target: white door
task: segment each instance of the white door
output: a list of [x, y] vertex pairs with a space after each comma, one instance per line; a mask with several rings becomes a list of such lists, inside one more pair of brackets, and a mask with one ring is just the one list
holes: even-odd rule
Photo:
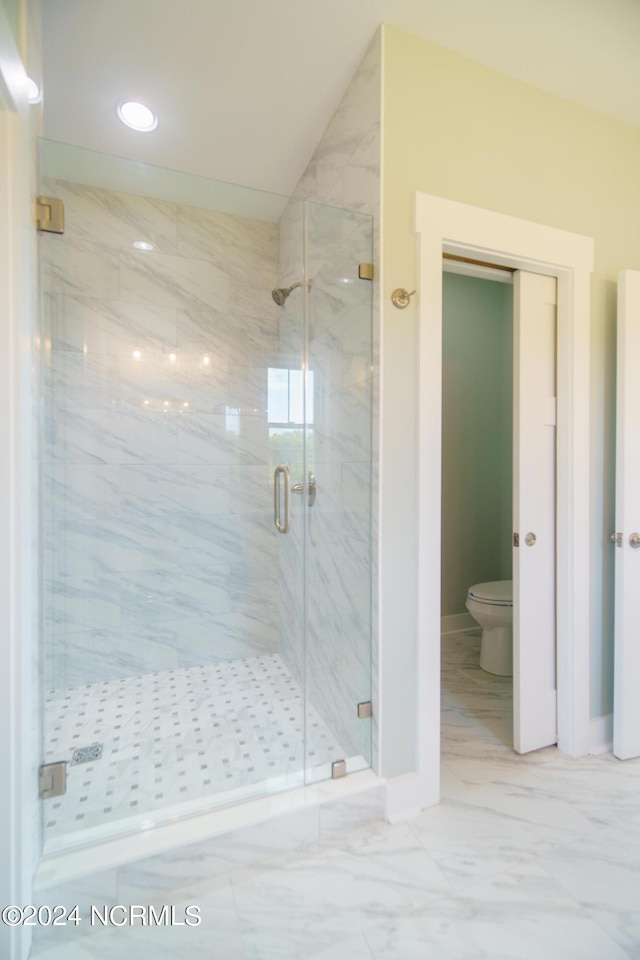
[[556, 560], [555, 528], [556, 504], [556, 279], [551, 277], [517, 271], [514, 276], [514, 479], [513, 487], [514, 541], [513, 551], [514, 649], [513, 687], [514, 705], [514, 747], [517, 752], [525, 753], [557, 742], [556, 641]]
[[637, 371], [640, 358], [640, 271], [621, 272], [618, 281], [617, 389], [615, 548], [615, 638], [614, 671], [613, 751], [620, 760], [640, 756], [640, 450], [638, 440], [640, 433], [640, 378]]

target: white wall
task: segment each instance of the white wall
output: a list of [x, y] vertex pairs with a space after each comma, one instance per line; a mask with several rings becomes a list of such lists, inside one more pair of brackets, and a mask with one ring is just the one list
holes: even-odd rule
[[[381, 626], [390, 637], [390, 670], [384, 672], [404, 746], [397, 760], [398, 773], [414, 769], [415, 753], [412, 738], [416, 713], [413, 697], [418, 591], [415, 575], [416, 448], [417, 370], [417, 297], [406, 311], [395, 311], [387, 298], [399, 284], [410, 290], [416, 285], [415, 193], [422, 192], [595, 238], [595, 254], [589, 332], [590, 341], [591, 513], [589, 527], [584, 534], [591, 546], [591, 588], [588, 595], [592, 718], [609, 713], [612, 702], [613, 619], [612, 600], [613, 555], [608, 538], [613, 516], [613, 474], [616, 276], [620, 269], [640, 267], [639, 213], [640, 209], [640, 131], [484, 67], [428, 41], [386, 26], [384, 30], [384, 93], [383, 184], [385, 236], [383, 429], [386, 436], [383, 474], [389, 498], [383, 497], [386, 614]], [[399, 487], [401, 467], [405, 494], [401, 511], [393, 508], [393, 491]]]

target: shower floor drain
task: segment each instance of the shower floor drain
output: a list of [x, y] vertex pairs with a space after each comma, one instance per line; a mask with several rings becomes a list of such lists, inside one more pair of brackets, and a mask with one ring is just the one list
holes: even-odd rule
[[90, 746], [76, 749], [73, 754], [70, 764], [71, 766], [98, 760], [101, 758], [103, 750], [103, 744], [94, 744]]

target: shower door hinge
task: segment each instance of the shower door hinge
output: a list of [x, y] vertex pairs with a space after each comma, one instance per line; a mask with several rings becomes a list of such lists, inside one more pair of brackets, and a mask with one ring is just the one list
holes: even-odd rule
[[45, 232], [52, 232], [58, 234], [64, 234], [64, 204], [62, 200], [58, 198], [43, 196], [38, 196], [36, 200], [36, 226], [38, 230]]
[[366, 701], [358, 703], [357, 708], [357, 715], [359, 719], [364, 719], [373, 717], [372, 705], [372, 701]]
[[370, 263], [359, 263], [359, 279], [370, 280], [371, 282], [374, 278], [374, 264]]
[[39, 796], [40, 800], [63, 795], [66, 791], [66, 761], [54, 762], [56, 763], [42, 764], [39, 768], [38, 780]]
[[347, 767], [346, 760], [340, 760], [332, 762], [331, 767], [331, 775], [333, 779], [340, 778], [346, 776], [347, 772]]

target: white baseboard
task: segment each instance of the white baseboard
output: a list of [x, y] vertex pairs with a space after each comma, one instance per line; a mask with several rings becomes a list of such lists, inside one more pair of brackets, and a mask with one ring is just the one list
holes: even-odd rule
[[419, 815], [421, 811], [419, 784], [419, 779], [417, 773], [413, 773], [387, 779], [385, 817], [389, 823], [397, 823], [411, 819]]
[[463, 613], [465, 614], [449, 615], [441, 617], [441, 635], [467, 631], [474, 629], [479, 629], [479, 626], [470, 613]]
[[613, 735], [613, 718], [612, 713], [604, 716], [591, 720], [590, 725], [590, 754], [594, 755], [612, 751]]

